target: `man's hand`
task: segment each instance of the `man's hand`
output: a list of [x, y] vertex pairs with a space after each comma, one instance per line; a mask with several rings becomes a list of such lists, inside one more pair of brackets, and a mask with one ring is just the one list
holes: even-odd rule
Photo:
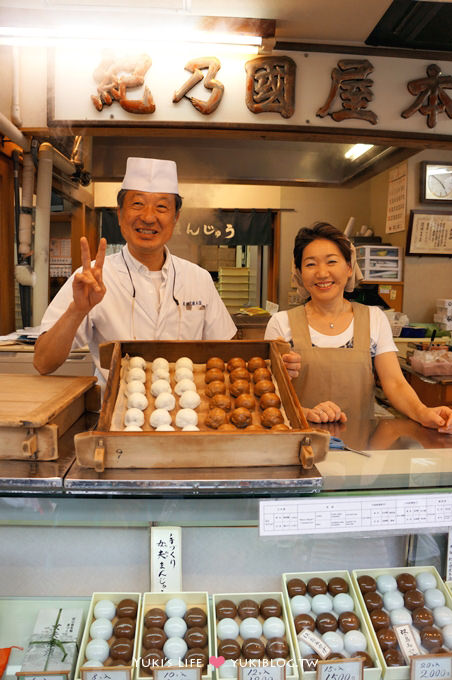
[[316, 423], [338, 422], [345, 423], [347, 420], [347, 416], [338, 405], [331, 401], [328, 401], [320, 403], [311, 409], [306, 408], [304, 409], [307, 420]]
[[292, 379], [298, 377], [301, 366], [301, 356], [297, 353], [291, 350], [290, 352], [282, 355], [282, 359], [285, 365], [289, 375]]
[[102, 270], [105, 258], [106, 248], [106, 241], [103, 237], [100, 241], [94, 265], [95, 266], [91, 266], [91, 258], [89, 246], [86, 237], [82, 237], [80, 241], [82, 268], [82, 272], [75, 274], [73, 282], [73, 297], [75, 306], [77, 311], [85, 315], [96, 305], [103, 299], [106, 291], [102, 277]]

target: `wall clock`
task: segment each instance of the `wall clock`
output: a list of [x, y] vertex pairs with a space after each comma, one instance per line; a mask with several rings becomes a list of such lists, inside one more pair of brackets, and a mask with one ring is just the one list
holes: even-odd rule
[[421, 163], [421, 186], [420, 201], [424, 203], [452, 204], [452, 163], [444, 163], [432, 161], [426, 161]]

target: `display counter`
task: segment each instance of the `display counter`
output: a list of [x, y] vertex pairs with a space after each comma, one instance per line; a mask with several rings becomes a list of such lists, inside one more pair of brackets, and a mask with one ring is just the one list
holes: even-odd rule
[[185, 590], [217, 592], [279, 591], [283, 572], [404, 566], [412, 541], [408, 535], [417, 534], [414, 560], [442, 567], [442, 542], [432, 534], [444, 534], [446, 528], [424, 527], [413, 530], [388, 526], [387, 531], [331, 532], [307, 535], [265, 537], [259, 536], [259, 505], [261, 500], [302, 498], [308, 502], [325, 499], [413, 494], [421, 500], [433, 492], [452, 492], [452, 437], [436, 433], [405, 419], [382, 420], [328, 427], [350, 447], [371, 452], [371, 458], [349, 451], [332, 450], [308, 475], [298, 467], [283, 467], [188, 470], [107, 471], [100, 473], [78, 467], [74, 459], [72, 440], [74, 432], [94, 426], [93, 418], [85, 415], [63, 436], [63, 455], [56, 463], [0, 462], [0, 570], [0, 596], [86, 596], [95, 591], [146, 592], [149, 588], [150, 558], [149, 529], [151, 525], [182, 526], [183, 586]]

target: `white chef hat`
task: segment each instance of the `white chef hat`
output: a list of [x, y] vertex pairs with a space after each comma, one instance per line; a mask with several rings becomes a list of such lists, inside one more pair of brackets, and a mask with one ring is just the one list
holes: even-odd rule
[[175, 161], [167, 160], [146, 158], [128, 157], [127, 162], [126, 171], [121, 188], [127, 190], [135, 190], [156, 193], [167, 193], [178, 194], [178, 190], [177, 167]]

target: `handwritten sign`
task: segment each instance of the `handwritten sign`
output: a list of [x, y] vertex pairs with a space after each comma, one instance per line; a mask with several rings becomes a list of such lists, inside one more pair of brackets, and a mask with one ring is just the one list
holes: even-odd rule
[[151, 563], [151, 590], [154, 592], [180, 592], [182, 588], [181, 538], [181, 528], [168, 526], [156, 527], [151, 527], [150, 549]]
[[286, 665], [282, 664], [270, 665], [271, 664], [257, 665], [252, 664], [254, 665], [246, 665], [238, 664], [238, 680], [285, 680], [286, 674]]
[[402, 625], [394, 625], [393, 628], [397, 638], [402, 654], [409, 665], [411, 656], [420, 655], [420, 650], [414, 636], [412, 627], [408, 624], [404, 624]]
[[154, 680], [201, 680], [201, 666], [172, 667], [169, 666], [164, 668], [156, 668], [153, 672]]
[[303, 629], [297, 636], [298, 640], [305, 642], [315, 652], [319, 655], [321, 659], [325, 659], [332, 651], [328, 645], [319, 637], [308, 629]]
[[106, 669], [92, 668], [88, 668], [86, 669], [81, 669], [81, 676], [82, 680], [130, 680], [131, 676], [130, 668], [122, 669], [115, 668], [115, 669], [110, 668]]
[[328, 661], [319, 661], [317, 665], [317, 680], [362, 680], [363, 676], [363, 660], [359, 658], [353, 658], [355, 659], [345, 660], [340, 659]]
[[450, 680], [452, 677], [452, 654], [442, 654], [440, 655], [423, 655], [413, 656], [411, 659], [410, 676], [410, 680]]

